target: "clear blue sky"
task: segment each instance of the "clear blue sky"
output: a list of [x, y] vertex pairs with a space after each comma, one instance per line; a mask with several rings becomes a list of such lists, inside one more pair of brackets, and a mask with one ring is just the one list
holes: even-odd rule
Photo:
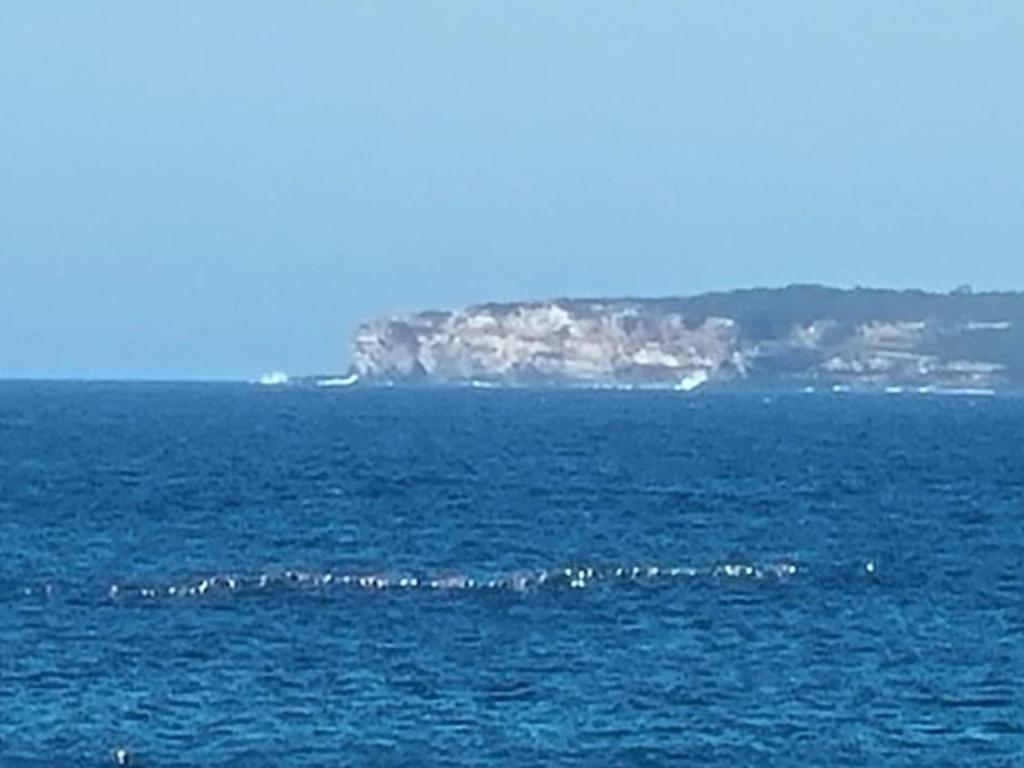
[[552, 295], [665, 295], [749, 285], [815, 281], [843, 285], [1024, 288], [1024, 2], [645, 1], [387, 2], [8, 0], [0, 5], [0, 376], [251, 377], [271, 368], [307, 373], [342, 369], [350, 333], [360, 318], [382, 312]]

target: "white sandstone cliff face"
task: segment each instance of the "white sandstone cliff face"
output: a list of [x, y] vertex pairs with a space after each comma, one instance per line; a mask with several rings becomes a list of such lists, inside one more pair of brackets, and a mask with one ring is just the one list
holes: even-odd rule
[[426, 313], [388, 318], [362, 326], [357, 334], [353, 367], [362, 377], [401, 378], [420, 376], [441, 380], [480, 380], [590, 382], [612, 381], [672, 384], [701, 371], [708, 379], [734, 375], [743, 367], [742, 355], [737, 356], [738, 336], [736, 324], [731, 319], [710, 317], [691, 328], [679, 314], [668, 313], [654, 316], [633, 305], [575, 304], [567, 306], [556, 302], [479, 307], [448, 313]]
[[[561, 301], [482, 305], [455, 311], [414, 313], [375, 320], [360, 326], [356, 335], [351, 371], [369, 381], [414, 380], [450, 382], [673, 386], [682, 389], [753, 376], [772, 385], [792, 380], [840, 383], [864, 387], [896, 385], [990, 387], [1008, 382], [1013, 374], [1007, 363], [1018, 346], [1002, 340], [1015, 330], [1011, 321], [947, 320], [909, 315], [877, 319], [867, 307], [858, 318], [829, 313], [826, 306], [801, 315], [776, 305], [771, 315], [759, 304], [748, 305], [738, 298], [734, 307], [742, 321], [678, 301], [641, 300]], [[974, 354], [982, 343], [989, 345], [985, 354]]]

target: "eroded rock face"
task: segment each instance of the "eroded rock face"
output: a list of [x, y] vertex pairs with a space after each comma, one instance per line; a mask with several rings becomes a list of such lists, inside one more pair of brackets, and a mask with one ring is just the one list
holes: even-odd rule
[[438, 382], [548, 383], [590, 385], [612, 384], [691, 387], [702, 384], [746, 379], [886, 385], [998, 387], [1019, 381], [1024, 365], [1024, 296], [1016, 294], [947, 295], [880, 291], [839, 291], [810, 286], [768, 291], [748, 291], [675, 299], [639, 300], [572, 300], [482, 305], [455, 311], [416, 313], [379, 319], [361, 325], [356, 334], [352, 370], [365, 380], [418, 380]]
[[671, 384], [702, 371], [710, 379], [741, 374], [743, 367], [737, 324], [729, 318], [709, 317], [692, 326], [678, 313], [647, 313], [641, 305], [570, 304], [553, 302], [473, 308], [447, 313], [425, 313], [379, 320], [362, 326], [357, 333], [353, 367], [363, 378], [399, 378], [422, 377], [438, 380], [497, 380], [513, 382], [622, 382]]

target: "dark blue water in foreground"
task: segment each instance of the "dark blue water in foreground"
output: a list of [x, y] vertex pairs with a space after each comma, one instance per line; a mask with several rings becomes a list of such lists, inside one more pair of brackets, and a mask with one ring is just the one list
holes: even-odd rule
[[127, 748], [138, 766], [860, 766], [1016, 766], [1024, 763], [1024, 399], [635, 393], [271, 389], [239, 385], [9, 384], [0, 384], [0, 767], [107, 766], [116, 748]]

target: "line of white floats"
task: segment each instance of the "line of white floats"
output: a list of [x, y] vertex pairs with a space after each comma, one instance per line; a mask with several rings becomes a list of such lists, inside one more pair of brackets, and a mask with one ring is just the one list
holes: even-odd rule
[[[476, 578], [462, 574], [427, 577], [406, 574], [313, 572], [297, 570], [288, 570], [275, 574], [263, 573], [256, 576], [218, 575], [205, 576], [190, 582], [159, 587], [110, 584], [108, 595], [112, 600], [133, 595], [145, 598], [170, 597], [198, 597], [220, 592], [257, 591], [278, 587], [318, 590], [341, 588], [374, 591], [400, 590], [407, 591], [509, 590], [522, 592], [547, 586], [583, 589], [600, 583], [664, 581], [674, 579], [696, 578], [761, 579], [787, 580], [799, 575], [800, 566], [790, 560], [768, 564], [726, 563], [703, 569], [680, 566], [663, 567], [654, 565], [605, 567], [573, 566], [550, 570], [520, 571], [493, 578]], [[873, 573], [873, 563], [867, 570]]]
[[[547, 570], [522, 570], [488, 578], [478, 578], [460, 573], [426, 576], [390, 572], [362, 573], [349, 572], [290, 570], [252, 575], [222, 574], [201, 576], [183, 582], [154, 586], [131, 581], [109, 584], [106, 595], [110, 600], [197, 597], [238, 592], [257, 593], [273, 588], [324, 591], [339, 589], [375, 591], [433, 591], [504, 590], [524, 592], [545, 587], [584, 589], [596, 585], [629, 582], [663, 582], [686, 579], [771, 580], [785, 582], [798, 576], [808, 568], [789, 559], [763, 564], [740, 562], [719, 563], [708, 567], [642, 565], [601, 567], [577, 565]], [[38, 588], [24, 587], [19, 591], [25, 596], [36, 595], [50, 597], [61, 591], [51, 583]], [[876, 574], [876, 562], [861, 561], [860, 569], [870, 578]]]

